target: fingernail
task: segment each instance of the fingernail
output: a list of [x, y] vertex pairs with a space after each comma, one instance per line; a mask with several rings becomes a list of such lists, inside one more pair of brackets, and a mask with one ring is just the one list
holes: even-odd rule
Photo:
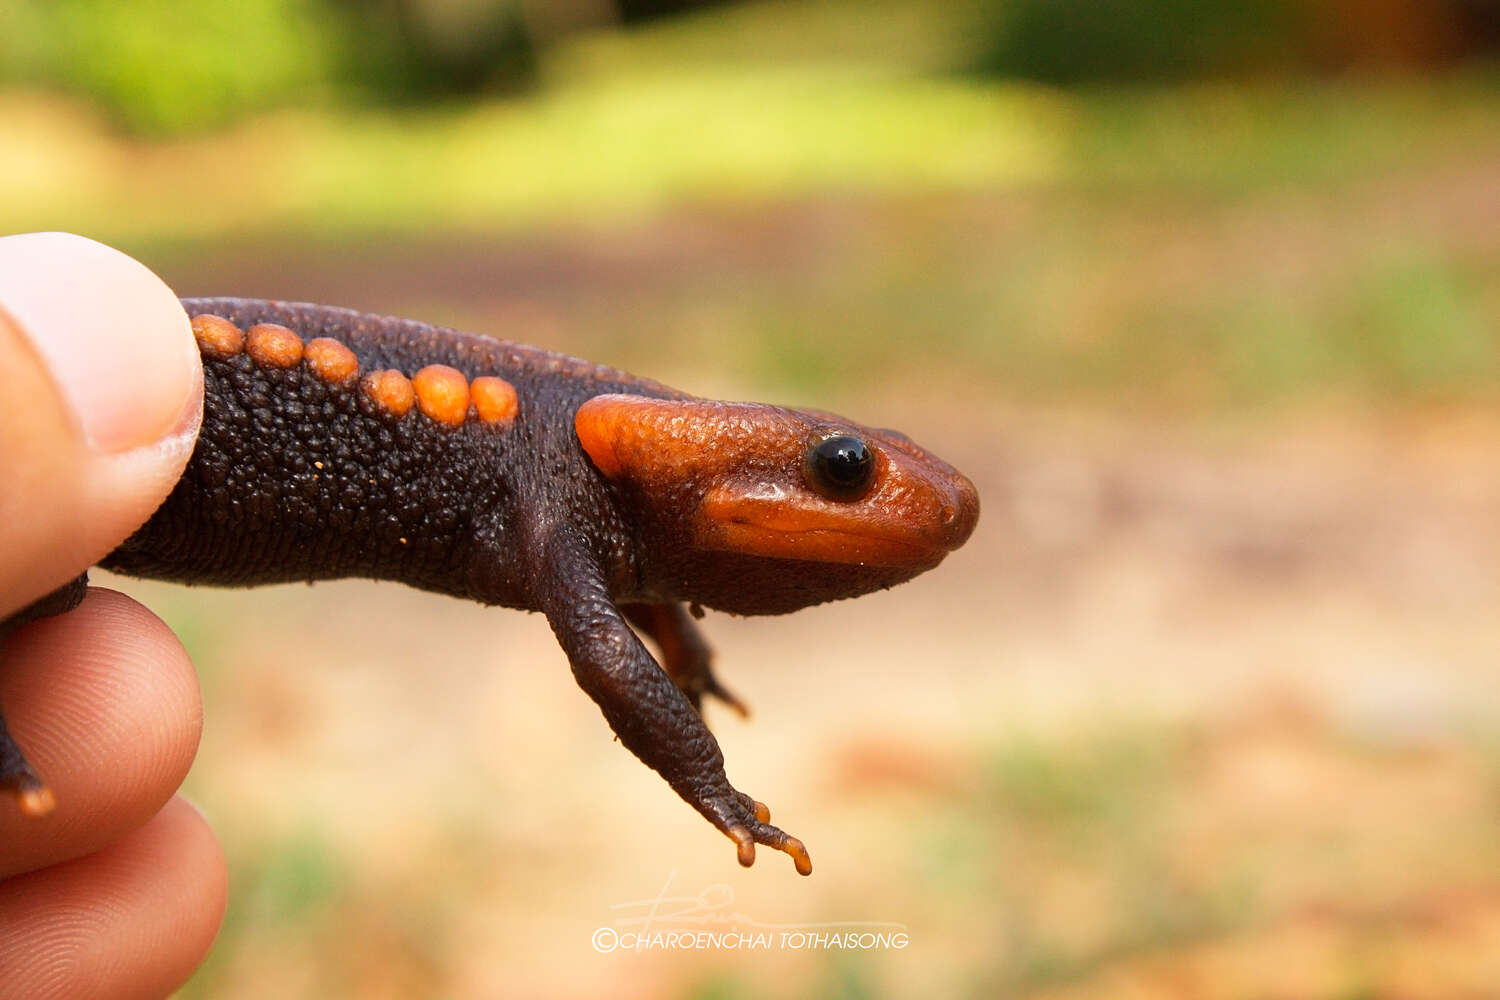
[[194, 403], [200, 390], [199, 361], [187, 318], [175, 295], [154, 273], [126, 255], [86, 238], [58, 232], [0, 237], [0, 306], [35, 348], [92, 449], [111, 455], [154, 443], [189, 428], [196, 417]]

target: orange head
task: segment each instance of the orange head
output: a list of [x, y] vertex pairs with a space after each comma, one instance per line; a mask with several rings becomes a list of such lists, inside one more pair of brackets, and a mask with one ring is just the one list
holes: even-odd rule
[[614, 394], [591, 398], [578, 409], [575, 425], [580, 443], [597, 469], [620, 489], [642, 534], [642, 583], [651, 596], [699, 602], [738, 613], [774, 613], [892, 585], [932, 567], [970, 536], [978, 517], [978, 494], [969, 480], [898, 433], [866, 428], [834, 415], [755, 404]]

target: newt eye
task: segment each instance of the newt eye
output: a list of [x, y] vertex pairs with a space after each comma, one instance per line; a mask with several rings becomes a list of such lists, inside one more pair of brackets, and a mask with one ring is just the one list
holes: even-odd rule
[[848, 435], [835, 435], [816, 442], [809, 450], [805, 467], [805, 479], [810, 487], [829, 499], [847, 501], [858, 499], [867, 492], [873, 480], [875, 462], [872, 450], [859, 438]]

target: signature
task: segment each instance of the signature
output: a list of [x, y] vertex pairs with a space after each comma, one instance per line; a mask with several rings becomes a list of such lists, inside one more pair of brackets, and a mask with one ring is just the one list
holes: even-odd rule
[[693, 926], [734, 925], [766, 930], [781, 930], [880, 929], [904, 932], [908, 929], [904, 923], [889, 921], [847, 921], [783, 923], [761, 921], [733, 908], [735, 900], [734, 888], [724, 883], [711, 884], [694, 894], [673, 894], [672, 889], [677, 873], [675, 869], [670, 872], [654, 897], [612, 904], [610, 908], [619, 914], [615, 920], [615, 926], [634, 930], [643, 935], [654, 926]]

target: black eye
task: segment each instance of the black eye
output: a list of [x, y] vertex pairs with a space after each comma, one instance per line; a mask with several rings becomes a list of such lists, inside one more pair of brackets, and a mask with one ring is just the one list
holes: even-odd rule
[[837, 435], [820, 440], [811, 447], [806, 461], [806, 480], [812, 488], [829, 499], [840, 500], [856, 500], [867, 492], [873, 480], [875, 462], [872, 450], [861, 439], [847, 435]]

